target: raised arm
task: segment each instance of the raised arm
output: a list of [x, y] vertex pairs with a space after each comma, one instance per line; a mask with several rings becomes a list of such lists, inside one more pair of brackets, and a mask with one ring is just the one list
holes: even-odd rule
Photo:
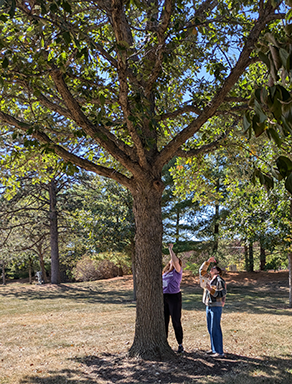
[[216, 262], [215, 258], [214, 257], [210, 257], [209, 259], [202, 264], [199, 270], [199, 273], [200, 277], [206, 276], [208, 273], [208, 269], [211, 262]]
[[175, 269], [178, 273], [181, 271], [181, 268], [178, 257], [177, 257], [173, 251], [173, 245], [171, 242], [168, 246], [169, 250], [169, 252], [171, 256], [172, 263]]

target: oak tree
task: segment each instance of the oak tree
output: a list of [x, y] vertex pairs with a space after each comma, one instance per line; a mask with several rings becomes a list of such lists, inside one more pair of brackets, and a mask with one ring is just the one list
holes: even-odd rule
[[[284, 16], [281, 10], [282, 1], [270, 0], [251, 1], [219, 0], [192, 1], [154, 0], [96, 0], [77, 2], [66, 0], [2, 0], [0, 43], [1, 78], [0, 120], [7, 135], [13, 131], [13, 139], [21, 139], [24, 146], [35, 146], [42, 152], [53, 151], [66, 162], [117, 181], [129, 189], [132, 195], [136, 229], [135, 244], [137, 287], [137, 304], [135, 338], [129, 354], [146, 358], [170, 356], [172, 352], [166, 340], [163, 317], [161, 269], [162, 241], [161, 197], [164, 187], [161, 177], [162, 169], [174, 156], [189, 157], [197, 156], [216, 146], [227, 126], [218, 122], [213, 130], [213, 121], [242, 109], [245, 102], [237, 93], [236, 84], [252, 64], [257, 61], [256, 44], [268, 28], [275, 28]], [[189, 140], [204, 130], [204, 141]]]

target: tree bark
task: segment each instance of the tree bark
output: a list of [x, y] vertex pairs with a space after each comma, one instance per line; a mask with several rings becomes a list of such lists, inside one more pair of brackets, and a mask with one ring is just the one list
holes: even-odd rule
[[6, 281], [5, 268], [5, 263], [3, 259], [2, 261], [2, 284], [5, 285], [6, 285]]
[[44, 259], [43, 255], [42, 246], [40, 243], [37, 248], [38, 254], [40, 265], [40, 269], [42, 273], [42, 279], [44, 283], [47, 283], [47, 278], [44, 263]]
[[32, 264], [31, 259], [29, 256], [28, 266], [29, 280], [29, 284], [32, 284]]
[[248, 273], [249, 267], [249, 262], [248, 251], [248, 247], [246, 243], [246, 239], [245, 238], [244, 249], [245, 265], [245, 269]]
[[[214, 225], [214, 239], [213, 252], [215, 255], [218, 251], [219, 241], [219, 224], [220, 210], [219, 205], [217, 202], [215, 205]], [[218, 193], [220, 190], [220, 180], [221, 179], [217, 178], [216, 183], [216, 192]]]
[[254, 259], [253, 248], [253, 244], [250, 240], [249, 244], [248, 261], [248, 272], [253, 272], [254, 270]]
[[288, 256], [289, 273], [289, 308], [292, 308], [292, 253], [289, 253]]
[[56, 198], [56, 188], [55, 181], [56, 180], [52, 179], [49, 186], [50, 208], [50, 235], [51, 257], [51, 284], [60, 284], [61, 281], [60, 276], [59, 258], [58, 237], [58, 223], [57, 219]]
[[136, 283], [136, 275], [135, 258], [135, 244], [134, 239], [132, 239], [130, 244], [130, 248], [132, 264], [133, 283], [133, 300], [136, 301], [137, 299], [136, 290], [137, 292]]
[[147, 181], [143, 184], [137, 185], [137, 188], [132, 192], [134, 201], [133, 208], [136, 226], [135, 243], [135, 258], [137, 293], [135, 336], [133, 344], [130, 349], [129, 356], [138, 356], [144, 359], [163, 359], [172, 357], [174, 353], [167, 342], [165, 329], [163, 307], [162, 274], [162, 233], [161, 198], [163, 189], [163, 185], [161, 181]]
[[260, 269], [261, 271], [265, 270], [266, 260], [266, 254], [265, 249], [260, 241]]
[[219, 234], [219, 204], [216, 204], [215, 207], [215, 217], [214, 234], [214, 238], [213, 253], [217, 253], [218, 252]]
[[179, 208], [177, 208], [176, 217], [176, 231], [175, 236], [176, 242], [179, 242], [179, 229], [180, 217], [180, 213]]
[[[289, 308], [292, 308], [292, 252], [289, 252], [288, 254], [288, 258], [289, 276]], [[290, 218], [292, 221], [292, 199], [290, 196]]]

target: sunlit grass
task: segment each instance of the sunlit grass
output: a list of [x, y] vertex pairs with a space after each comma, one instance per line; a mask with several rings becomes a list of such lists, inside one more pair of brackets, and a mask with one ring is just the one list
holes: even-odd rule
[[[50, 285], [42, 286], [13, 283], [0, 287], [0, 319], [1, 323], [0, 356], [0, 384], [36, 384], [119, 383], [140, 383], [134, 377], [134, 372], [145, 369], [139, 361], [126, 359], [126, 354], [133, 340], [135, 323], [135, 304], [132, 300], [132, 285], [130, 276], [111, 280], [87, 283], [67, 284], [59, 287]], [[287, 308], [288, 298], [288, 282], [283, 281], [276, 290], [272, 284], [260, 285], [228, 284], [228, 297], [222, 320], [226, 358], [216, 365], [205, 359], [203, 351], [209, 350], [209, 339], [205, 319], [205, 309], [201, 299], [201, 289], [195, 284], [183, 287], [183, 312], [184, 344], [186, 351], [182, 361], [200, 364], [192, 373], [173, 370], [171, 364], [162, 363], [157, 373], [157, 384], [159, 372], [171, 372], [166, 375], [174, 383], [234, 383], [239, 384], [262, 383], [292, 383], [292, 346], [292, 311]], [[107, 380], [98, 376], [97, 362], [107, 364], [111, 374]], [[173, 350], [177, 348], [172, 328], [170, 328], [169, 342]], [[153, 366], [149, 363], [150, 368], [145, 371], [143, 382], [147, 382], [146, 378]], [[111, 365], [114, 355], [120, 359]], [[119, 378], [114, 379], [118, 371]]]

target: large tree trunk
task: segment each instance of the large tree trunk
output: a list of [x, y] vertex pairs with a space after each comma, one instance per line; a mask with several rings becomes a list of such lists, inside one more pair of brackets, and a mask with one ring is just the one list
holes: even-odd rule
[[[288, 253], [288, 257], [289, 275], [289, 308], [292, 308], [292, 252], [290, 252]], [[290, 196], [290, 220], [292, 220], [292, 199]]]
[[135, 219], [136, 228], [135, 243], [135, 261], [137, 292], [136, 321], [134, 342], [129, 351], [130, 356], [139, 356], [145, 359], [161, 359], [173, 356], [173, 352], [167, 342], [164, 322], [163, 303], [162, 280], [162, 235], [161, 198], [163, 186], [159, 180], [152, 183], [138, 185], [135, 191], [132, 191], [134, 200], [133, 208]]
[[52, 179], [49, 186], [50, 206], [50, 235], [51, 257], [51, 284], [60, 284], [61, 281], [60, 276], [59, 258], [58, 237], [58, 223], [57, 219], [56, 198], [56, 188], [55, 181], [56, 180]]

